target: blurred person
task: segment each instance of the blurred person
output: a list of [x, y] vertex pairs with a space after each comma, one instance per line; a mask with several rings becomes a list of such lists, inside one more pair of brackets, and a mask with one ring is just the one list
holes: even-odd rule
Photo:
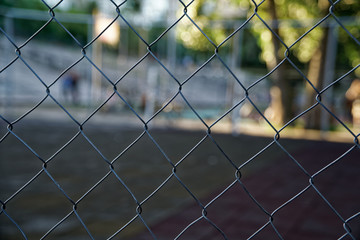
[[183, 66], [188, 69], [192, 67], [194, 64], [193, 58], [191, 56], [187, 55], [183, 58], [182, 62]]
[[74, 72], [69, 72], [65, 77], [63, 80], [63, 94], [65, 101], [71, 102], [73, 104], [78, 104], [78, 86], [79, 76]]
[[359, 79], [355, 79], [351, 84], [345, 95], [346, 99], [347, 99], [347, 103], [351, 108], [351, 113], [353, 121], [353, 124], [355, 128], [360, 129], [360, 81]]

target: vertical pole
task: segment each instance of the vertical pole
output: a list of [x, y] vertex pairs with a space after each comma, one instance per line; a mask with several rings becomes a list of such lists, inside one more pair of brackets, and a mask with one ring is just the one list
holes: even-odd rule
[[[90, 110], [90, 108], [92, 104], [92, 68], [90, 65], [90, 69], [87, 68], [83, 71], [86, 71], [86, 82], [88, 86], [87, 93], [87, 97], [88, 99], [86, 100], [87, 106]], [[94, 34], [93, 32], [94, 26], [94, 19], [92, 15], [89, 15], [88, 22], [87, 37], [87, 41], [88, 43], [91, 42]], [[92, 44], [87, 50], [87, 54], [88, 56], [92, 56]]]
[[[11, 114], [13, 109], [12, 103], [14, 102], [15, 98], [13, 91], [16, 86], [16, 80], [14, 77], [14, 73], [10, 70], [8, 70], [4, 76], [5, 87], [4, 90], [4, 98], [5, 98], [3, 102], [4, 104], [4, 112], [10, 112], [7, 114]], [[14, 37], [14, 27], [13, 16], [12, 16], [10, 11], [5, 15], [4, 28], [5, 32], [11, 37]], [[5, 50], [6, 54], [4, 55], [7, 56], [14, 55], [10, 52], [12, 48], [13, 49], [14, 49], [10, 42], [6, 41], [7, 45], [8, 45]], [[12, 97], [14, 99], [9, 99]]]
[[[231, 63], [231, 68], [237, 76], [238, 78], [242, 75], [240, 67], [241, 67], [241, 58], [243, 39], [243, 32], [240, 30], [238, 33], [233, 36], [233, 45]], [[236, 80], [230, 79], [233, 81], [228, 81], [227, 100], [231, 105], [231, 107], [235, 105], [240, 99], [239, 99], [237, 91], [239, 87], [235, 81]], [[238, 108], [236, 108], [232, 111], [231, 116], [231, 121], [232, 135], [236, 136], [237, 135], [239, 134], [238, 123], [241, 120]], [[233, 29], [236, 29], [235, 25]], [[236, 73], [240, 73], [241, 74], [236, 74]]]
[[[338, 39], [338, 28], [333, 22], [329, 22], [329, 27], [328, 42], [326, 52], [325, 70], [324, 75], [324, 87], [330, 85], [333, 80], [335, 75], [334, 70], [336, 66], [337, 45]], [[330, 128], [330, 117], [327, 111], [323, 109], [321, 112], [321, 128], [322, 132], [328, 131]], [[324, 103], [327, 103], [327, 107], [331, 109], [334, 104], [333, 87], [330, 87], [322, 96]]]
[[158, 70], [156, 65], [154, 65], [148, 67], [147, 78], [147, 88], [146, 90], [147, 94], [145, 95], [146, 99], [145, 100], [145, 104], [144, 117], [146, 121], [150, 119], [154, 113], [155, 112], [156, 92], [156, 88], [158, 76]]
[[[176, 30], [175, 32], [176, 26], [175, 26], [168, 32], [167, 37], [168, 35], [167, 52], [167, 59], [168, 65], [170, 69], [175, 69], [176, 59]], [[173, 24], [176, 18], [176, 13], [175, 2], [171, 0], [172, 1], [169, 1], [168, 15], [167, 20], [167, 25], [170, 26]]]
[[[101, 100], [102, 92], [101, 79], [102, 77], [100, 72], [93, 66], [92, 67], [92, 102], [93, 104], [97, 104]], [[95, 65], [100, 69], [102, 68], [102, 44], [99, 38], [92, 44], [92, 60]], [[96, 20], [97, 16], [95, 14], [95, 20], [93, 26], [93, 37], [95, 38], [97, 33], [96, 32], [96, 26], [97, 22]]]
[[129, 41], [128, 37], [129, 33], [128, 26], [126, 25], [120, 25], [120, 29], [121, 35], [120, 33], [119, 48], [119, 53], [118, 51], [119, 57], [119, 64], [120, 62], [121, 64], [122, 60], [127, 60], [129, 56]]

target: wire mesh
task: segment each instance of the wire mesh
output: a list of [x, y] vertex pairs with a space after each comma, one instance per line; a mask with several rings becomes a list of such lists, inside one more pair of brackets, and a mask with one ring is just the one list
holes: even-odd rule
[[[343, 225], [343, 231], [337, 233], [339, 239], [356, 239], [360, 236], [354, 234], [353, 226], [358, 225], [360, 213], [351, 208], [351, 215], [343, 215], [328, 197], [327, 192], [317, 185], [317, 179], [349, 158], [358, 158], [359, 144], [359, 134], [345, 124], [322, 99], [328, 90], [351, 74], [358, 68], [359, 64], [321, 89], [316, 87], [291, 58], [290, 54], [294, 46], [323, 23], [332, 20], [359, 46], [360, 42], [344, 25], [335, 13], [336, 6], [340, 1], [329, 1], [330, 7], [326, 15], [291, 44], [286, 44], [277, 33], [274, 26], [257, 13], [266, 1], [251, 1], [253, 13], [245, 21], [218, 45], [189, 14], [189, 10], [196, 1], [177, 1], [181, 14], [169, 24], [166, 29], [151, 42], [146, 40], [122, 13], [122, 7], [127, 1], [119, 3], [109, 0], [117, 14], [105, 28], [87, 44], [82, 44], [57, 16], [57, 9], [62, 1], [51, 6], [45, 1], [41, 1], [48, 9], [47, 21], [32, 35], [21, 44], [16, 43], [11, 34], [0, 28], [1, 32], [16, 54], [0, 69], [0, 74], [4, 74], [13, 65], [19, 63], [26, 67], [44, 94], [38, 103], [15, 120], [10, 120], [4, 114], [0, 115], [1, 120], [7, 127], [0, 141], [0, 146], [10, 138], [15, 138], [20, 144], [19, 148], [30, 153], [29, 158], [38, 170], [27, 182], [10, 195], [2, 196], [0, 217], [13, 225], [24, 240], [30, 238], [22, 225], [20, 216], [13, 216], [10, 210], [16, 208], [17, 198], [29, 190], [38, 192], [30, 187], [35, 183], [46, 177], [50, 180], [50, 188], [65, 199], [69, 209], [61, 219], [56, 219], [50, 228], [34, 238], [47, 239], [60, 236], [56, 235], [58, 229], [66, 227], [67, 222], [84, 232], [90, 240], [97, 238], [91, 229], [98, 223], [89, 221], [87, 216], [78, 209], [91, 207], [88, 202], [94, 192], [109, 181], [117, 188], [122, 189], [122, 197], [129, 200], [127, 204], [120, 204], [119, 208], [125, 208], [133, 215], [126, 223], [106, 233], [109, 239], [116, 239], [136, 222], [140, 222], [146, 233], [145, 239], [157, 239], [162, 238], [144, 216], [147, 210], [145, 206], [158, 198], [171, 182], [176, 182], [185, 194], [197, 204], [191, 206], [192, 215], [197, 214], [195, 218], [185, 224], [179, 224], [168, 230], [173, 234], [166, 239], [211, 239], [216, 236], [220, 239], [239, 239], [228, 232], [226, 226], [217, 223], [217, 218], [226, 215], [226, 205], [217, 216], [212, 215], [212, 208], [229, 194], [237, 186], [241, 187], [242, 197], [232, 197], [237, 203], [248, 202], [257, 209], [266, 220], [244, 238], [251, 239], [260, 238], [265, 231], [266, 238], [287, 239], [277, 223], [284, 209], [292, 208], [292, 204], [300, 200], [310, 192], [326, 206], [329, 213], [336, 215], [338, 225]], [[315, 170], [311, 170], [282, 143], [282, 136], [292, 123], [316, 108], [322, 108], [353, 137], [353, 144], [336, 156], [330, 156], [331, 161]], [[221, 55], [222, 47], [247, 27], [255, 20], [261, 22], [263, 27], [271, 31], [278, 44], [285, 48], [284, 56], [274, 68], [248, 86], [238, 78], [237, 74]], [[253, 97], [252, 89], [263, 82], [265, 78], [274, 74], [283, 64], [289, 64], [311, 87], [315, 94], [314, 104], [295, 116], [281, 127], [277, 127], [262, 111]], [[303, 185], [299, 191], [295, 192], [285, 200], [274, 207], [265, 206], [256, 189], [248, 185], [243, 176], [246, 167], [258, 159], [267, 155], [274, 148], [288, 159], [287, 164], [294, 164], [303, 177]], [[243, 103], [251, 105], [271, 129], [274, 138], [260, 150], [249, 156], [241, 163], [218, 141], [219, 137], [212, 132], [223, 119], [230, 116]], [[190, 21], [192, 26], [201, 33], [213, 50], [213, 54], [186, 78], [179, 78], [164, 60], [160, 59], [152, 49], [182, 20]], [[214, 121], [208, 121], [193, 105], [193, 101], [183, 91], [194, 79], [198, 73], [210, 65], [215, 60], [219, 62], [226, 73], [231, 76], [242, 98], [233, 103], [231, 107]], [[53, 88], [71, 69], [84, 62], [91, 65], [111, 89], [109, 94], [95, 110], [82, 119], [74, 115], [53, 93]], [[55, 24], [70, 37], [77, 46], [81, 56], [63, 71], [51, 82], [39, 75], [29, 60], [23, 57], [23, 50], [50, 24]], [[120, 21], [128, 27], [146, 47], [146, 52], [120, 77], [114, 80], [98, 65], [89, 52], [91, 48], [115, 21]], [[121, 90], [120, 86], [123, 80], [146, 60], [150, 58], [165, 71], [174, 89], [172, 94], [155, 113], [145, 117], [134, 107]], [[70, 139], [47, 157], [37, 151], [18, 131], [26, 118], [46, 101], [51, 101], [68, 116], [76, 130]], [[151, 129], [152, 122], [170, 106], [180, 99], [190, 110], [202, 127], [204, 134], [196, 140], [192, 140], [191, 148], [178, 159], [168, 154], [163, 142], [158, 141]], [[60, 180], [55, 176], [51, 167], [55, 167], [59, 157], [80, 139], [91, 146], [91, 153], [102, 160], [103, 166], [108, 166], [90, 187], [80, 194], [69, 193], [61, 184]], [[142, 129], [111, 158], [101, 150], [100, 144], [111, 144], [111, 139], [103, 139], [101, 143], [92, 136], [90, 121], [114, 98], [130, 110]], [[232, 182], [208, 199], [202, 197], [190, 187], [191, 183], [187, 182], [181, 172], [191, 157], [203, 145], [212, 147], [233, 174]], [[136, 192], [125, 178], [119, 162], [128, 157], [133, 149], [140, 152], [145, 150], [135, 148], [145, 139], [155, 150], [157, 157], [165, 160], [168, 173], [151, 192]], [[156, 169], [154, 165], [149, 176], [144, 176], [145, 180], [154, 177]], [[242, 215], [244, 210], [230, 207], [238, 215]], [[348, 176], [335, 175], [336, 182]], [[346, 185], [351, 193], [359, 190]], [[276, 174], [276, 165], [268, 171]], [[135, 163], [135, 168], [142, 168], [142, 163]], [[236, 224], [236, 220], [230, 219], [229, 224]], [[195, 171], [192, 181], [197, 181]], [[242, 226], [237, 226], [242, 231], [247, 232]], [[273, 183], [281, 189], [281, 183]], [[192, 229], [198, 229], [198, 234], [194, 233]], [[152, 90], [145, 85], [145, 91]], [[82, 166], [86, 172], [85, 162]], [[287, 174], [288, 179], [294, 177]], [[11, 164], [5, 161], [1, 164]], [[21, 167], [13, 165], [14, 169]], [[99, 206], [93, 206], [95, 211]], [[37, 204], [29, 202], [31, 206]], [[354, 209], [360, 205], [356, 203]], [[113, 190], [109, 189], [110, 195]]]

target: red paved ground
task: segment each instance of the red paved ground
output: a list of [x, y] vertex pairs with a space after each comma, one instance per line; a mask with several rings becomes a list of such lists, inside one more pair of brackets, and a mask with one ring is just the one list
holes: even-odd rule
[[[342, 221], [331, 209], [313, 188], [311, 187], [290, 203], [273, 214], [273, 224], [284, 239], [298, 240], [302, 239], [313, 240], [322, 240], [337, 239], [346, 233]], [[243, 183], [246, 188], [263, 207], [267, 211], [271, 213], [302, 190], [309, 186], [309, 178], [289, 157], [284, 157], [274, 165], [253, 173], [249, 176], [242, 179]], [[253, 202], [238, 182], [207, 208], [207, 217], [222, 230], [228, 239], [247, 239], [269, 221], [269, 217]], [[335, 164], [318, 175], [313, 179], [315, 186], [332, 205], [345, 220], [360, 212], [360, 148], [356, 148]], [[309, 142], [305, 148], [293, 155], [311, 176], [346, 152], [352, 145], [318, 142]], [[201, 208], [195, 203], [154, 225], [151, 229], [158, 239], [174, 239], [187, 226], [201, 215]], [[203, 218], [184, 231], [179, 239], [195, 239], [202, 240], [225, 239], [210, 223]], [[272, 226], [269, 224], [251, 239], [280, 239]], [[352, 230], [352, 234], [355, 239], [360, 239], [360, 215], [348, 222]], [[205, 205], [220, 193], [224, 189], [220, 189], [201, 201]], [[136, 239], [152, 239], [147, 231], [133, 238]], [[347, 236], [342, 239], [353, 239]]]

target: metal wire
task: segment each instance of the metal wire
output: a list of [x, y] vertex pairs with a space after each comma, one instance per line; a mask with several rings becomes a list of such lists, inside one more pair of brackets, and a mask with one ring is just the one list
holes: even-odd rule
[[[84, 45], [63, 25], [56, 15], [56, 11], [62, 1], [51, 7], [43, 0], [43, 4], [48, 8], [49, 18], [34, 34], [18, 46], [14, 40], [4, 29], [0, 28], [1, 32], [14, 49], [16, 56], [11, 60], [0, 70], [0, 74], [5, 72], [9, 67], [18, 62], [23, 64], [43, 86], [44, 96], [36, 105], [14, 121], [10, 121], [0, 113], [0, 120], [7, 125], [7, 130], [0, 140], [0, 145], [12, 134], [19, 142], [39, 160], [42, 165], [41, 170], [13, 194], [5, 199], [0, 199], [1, 208], [0, 217], [7, 217], [20, 233], [24, 239], [28, 239], [27, 234], [12, 216], [6, 211], [6, 207], [21, 193], [31, 185], [41, 175], [46, 175], [72, 206], [72, 210], [42, 235], [41, 239], [46, 239], [70, 217], [74, 215], [90, 239], [96, 239], [77, 209], [90, 194], [107, 180], [112, 175], [124, 187], [136, 206], [133, 217], [116, 231], [109, 234], [109, 239], [114, 239], [136, 220], [140, 220], [154, 240], [158, 238], [143, 216], [143, 206], [150, 200], [156, 197], [160, 190], [172, 180], [176, 180], [197, 205], [200, 215], [183, 229], [179, 229], [174, 239], [179, 239], [198, 223], [204, 221], [219, 233], [223, 239], [229, 239], [225, 230], [218, 226], [215, 221], [208, 217], [208, 208], [220, 199], [235, 186], [240, 185], [250, 200], [264, 213], [268, 220], [251, 235], [247, 239], [253, 239], [266, 228], [271, 227], [274, 231], [275, 236], [280, 239], [285, 239], [274, 223], [278, 212], [312, 189], [337, 217], [340, 224], [343, 224], [344, 232], [339, 239], [357, 239], [348, 223], [359, 216], [360, 212], [354, 212], [352, 216], [345, 218], [317, 186], [317, 177], [331, 168], [352, 152], [360, 148], [359, 141], [359, 134], [350, 129], [322, 100], [321, 96], [357, 69], [360, 64], [326, 86], [322, 89], [318, 89], [290, 58], [290, 52], [294, 46], [322, 23], [331, 19], [335, 21], [338, 26], [346, 32], [356, 44], [360, 45], [359, 40], [351, 34], [334, 11], [340, 0], [334, 2], [329, 0], [330, 6], [328, 14], [320, 20], [291, 44], [287, 45], [264, 18], [257, 14], [265, 0], [259, 3], [252, 0], [253, 12], [247, 19], [218, 45], [205, 33], [200, 24], [189, 15], [188, 10], [195, 1], [186, 2], [179, 0], [178, 4], [182, 6], [183, 13], [171, 24], [152, 42], [145, 40], [122, 12], [122, 8], [126, 0], [118, 4], [111, 0], [109, 1], [116, 11], [116, 15], [106, 28], [89, 42]], [[282, 133], [288, 126], [301, 117], [315, 108], [322, 108], [330, 115], [350, 134], [354, 137], [354, 143], [346, 152], [312, 175], [281, 143]], [[269, 30], [285, 49], [283, 58], [280, 63], [259, 79], [254, 80], [248, 88], [220, 55], [221, 47], [256, 19], [260, 20], [265, 28]], [[252, 193], [242, 178], [242, 172], [245, 166], [255, 161], [259, 156], [266, 155], [266, 151], [272, 147], [276, 147], [286, 155], [308, 179], [309, 183], [300, 191], [271, 211], [264, 206]], [[297, 115], [283, 126], [278, 128], [264, 115], [249, 91], [261, 83], [287, 62], [290, 64], [313, 89], [316, 94], [315, 103]], [[239, 166], [230, 156], [213, 135], [212, 130], [222, 119], [231, 114], [240, 105], [247, 101], [270, 127], [275, 139]], [[241, 90], [245, 97], [238, 101], [222, 115], [210, 124], [203, 118], [183, 92], [183, 88], [189, 84], [199, 72], [216, 59], [220, 61], [222, 66], [232, 77]], [[85, 139], [109, 168], [106, 174], [78, 199], [72, 199], [48, 169], [48, 165], [77, 138]], [[79, 127], [77, 133], [50, 157], [46, 159], [42, 156], [14, 131], [19, 123], [48, 99], [52, 101]], [[112, 88], [111, 94], [90, 114], [82, 121], [76, 118], [52, 93], [53, 87], [59, 79], [82, 61], [91, 64]], [[167, 35], [183, 19], [189, 20], [192, 24], [210, 44], [214, 53], [186, 79], [179, 79], [154, 52], [151, 48]], [[86, 132], [87, 124], [112, 97], [117, 97], [142, 124], [143, 130], [134, 140], [113, 159], [108, 159]], [[153, 58], [159, 66], [165, 70], [169, 77], [177, 86], [176, 92], [148, 119], [144, 119], [127, 100], [120, 90], [119, 83], [147, 58]], [[68, 34], [78, 47], [83, 55], [67, 68], [51, 83], [47, 84], [26, 59], [22, 57], [22, 50], [51, 23], [56, 24]], [[171, 104], [178, 98], [182, 99], [206, 130], [203, 137], [177, 162], [169, 156], [149, 130], [149, 124]], [[234, 181], [209, 201], [205, 202], [189, 187], [178, 173], [178, 169], [206, 140], [210, 141], [233, 169], [235, 176]], [[118, 79], [114, 81], [94, 62], [87, 51], [115, 21], [122, 21], [141, 41], [147, 48], [146, 53]], [[171, 172], [161, 184], [143, 200], [138, 198], [131, 188], [116, 170], [113, 165], [140, 141], [146, 137], [150, 139], [154, 146], [167, 161]]]

